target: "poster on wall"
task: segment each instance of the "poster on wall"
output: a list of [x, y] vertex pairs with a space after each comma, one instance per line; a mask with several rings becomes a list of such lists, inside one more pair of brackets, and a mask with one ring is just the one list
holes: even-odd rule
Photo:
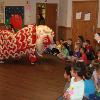
[[76, 12], [76, 19], [81, 19], [82, 15], [82, 12]]
[[84, 21], [90, 21], [91, 17], [91, 13], [88, 13], [84, 14]]
[[32, 6], [30, 4], [26, 4], [28, 5], [25, 5], [25, 25], [27, 25], [31, 24], [32, 11]]
[[21, 29], [23, 27], [24, 23], [24, 6], [6, 6], [5, 9], [5, 24], [7, 25], [11, 24], [15, 29]]

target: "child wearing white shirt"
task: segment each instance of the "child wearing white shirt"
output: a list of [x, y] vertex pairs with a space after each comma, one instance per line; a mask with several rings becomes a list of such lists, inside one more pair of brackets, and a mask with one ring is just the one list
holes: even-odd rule
[[84, 91], [84, 84], [83, 77], [85, 69], [85, 65], [84, 62], [76, 62], [72, 68], [71, 70], [71, 74], [72, 78], [71, 77], [70, 87], [67, 89], [65, 95], [64, 93], [64, 97], [67, 99], [65, 100], [82, 100], [83, 99]]

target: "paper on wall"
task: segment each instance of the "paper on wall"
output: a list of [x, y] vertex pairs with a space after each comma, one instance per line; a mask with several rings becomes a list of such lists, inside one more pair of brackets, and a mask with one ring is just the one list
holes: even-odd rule
[[84, 20], [86, 21], [90, 21], [91, 15], [91, 13], [88, 13], [84, 15]]
[[82, 13], [83, 12], [77, 12], [76, 15], [76, 19], [81, 19]]

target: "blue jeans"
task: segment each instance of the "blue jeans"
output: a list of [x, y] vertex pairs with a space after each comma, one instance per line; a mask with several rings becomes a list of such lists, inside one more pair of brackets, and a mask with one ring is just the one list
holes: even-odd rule
[[100, 96], [99, 98], [96, 94], [92, 94], [89, 96], [89, 100], [100, 100]]

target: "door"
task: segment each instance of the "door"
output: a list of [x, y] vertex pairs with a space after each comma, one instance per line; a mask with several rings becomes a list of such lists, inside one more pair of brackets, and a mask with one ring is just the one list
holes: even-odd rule
[[46, 11], [45, 20], [45, 24], [51, 28], [56, 34], [57, 30], [56, 32], [57, 28], [57, 4], [46, 4]]
[[96, 31], [97, 24], [98, 8], [98, 1], [96, 0], [94, 1], [73, 1], [72, 5], [73, 11], [72, 26], [72, 37], [74, 44], [77, 39], [78, 35], [82, 35], [85, 39], [89, 39], [90, 40], [92, 45], [96, 44], [94, 42], [94, 34]]

